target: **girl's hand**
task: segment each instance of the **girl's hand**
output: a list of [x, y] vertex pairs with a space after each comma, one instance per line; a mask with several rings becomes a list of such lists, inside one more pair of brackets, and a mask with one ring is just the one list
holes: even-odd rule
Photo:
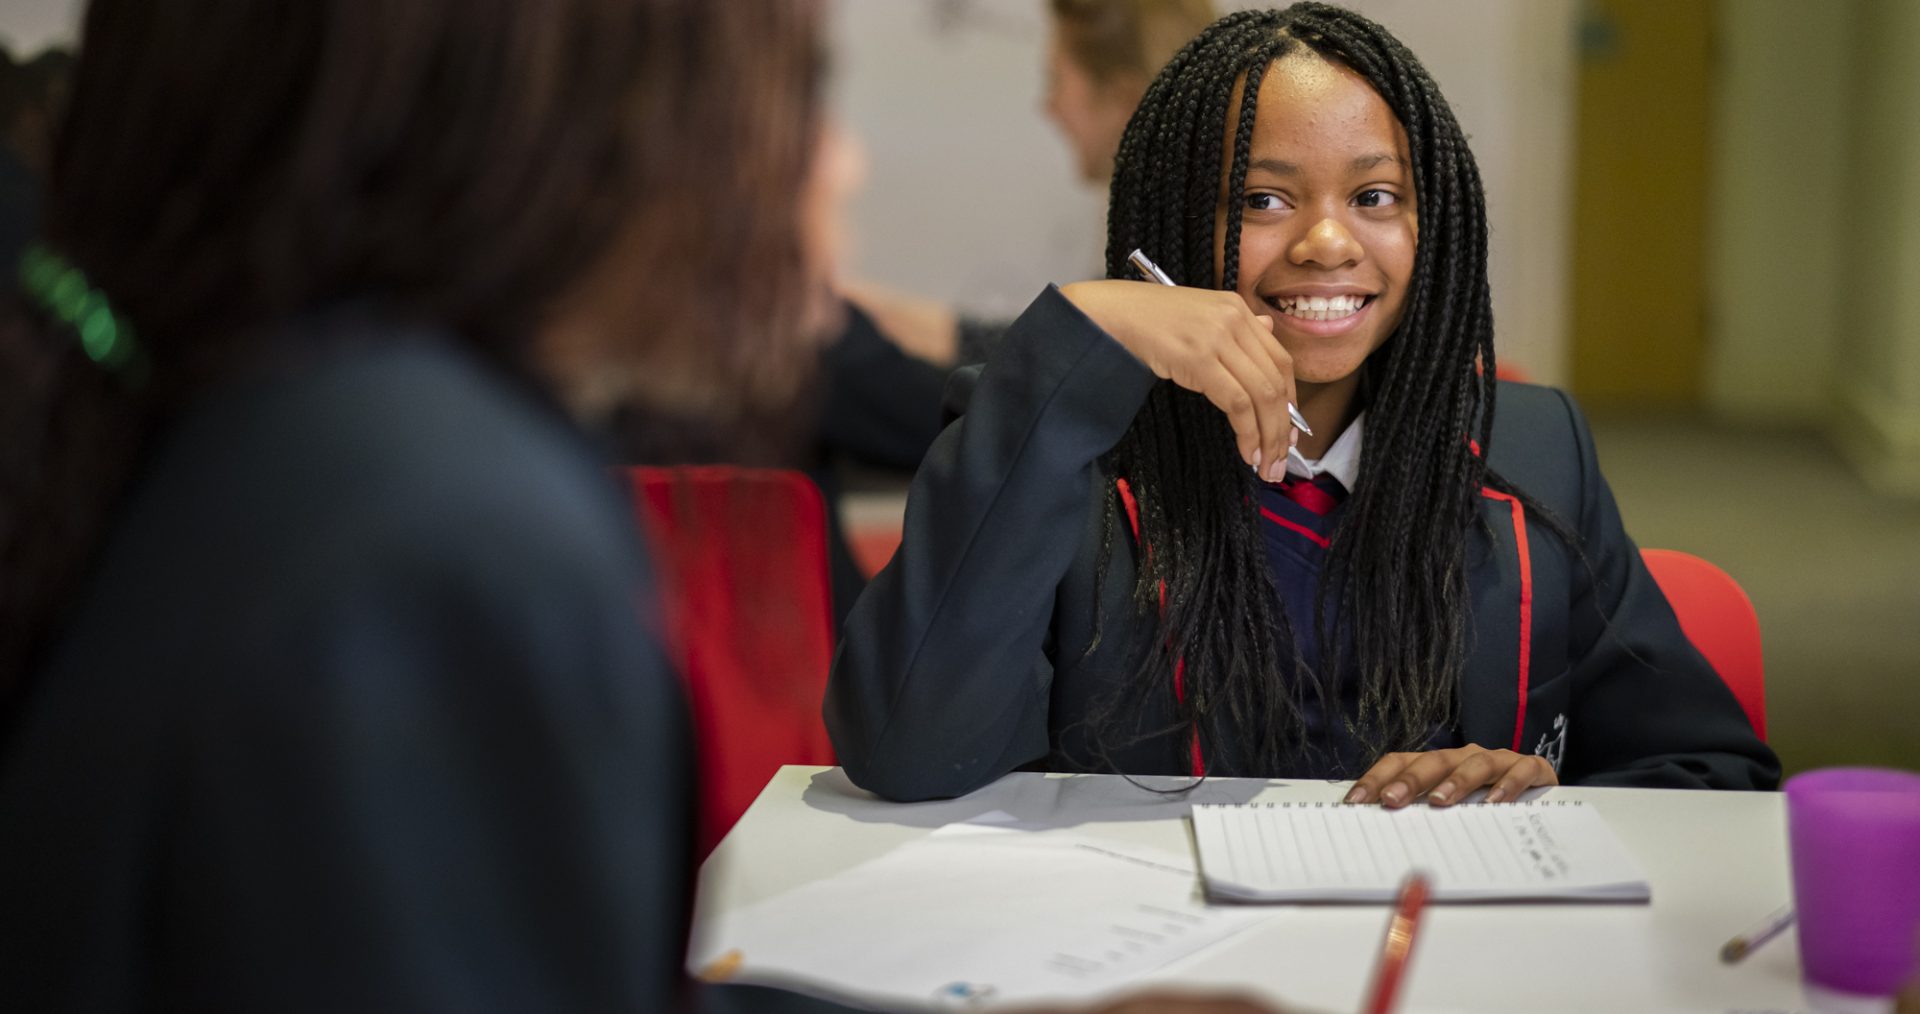
[[1344, 802], [1353, 803], [1380, 802], [1389, 809], [1402, 807], [1425, 794], [1432, 806], [1451, 805], [1479, 788], [1491, 786], [1485, 802], [1512, 801], [1528, 788], [1558, 784], [1557, 774], [1544, 758], [1503, 749], [1490, 751], [1475, 744], [1460, 748], [1408, 753], [1389, 753], [1378, 761], [1357, 781]]
[[1060, 290], [1072, 303], [1160, 377], [1202, 395], [1226, 414], [1234, 430], [1240, 455], [1270, 482], [1284, 478], [1288, 450], [1298, 441], [1286, 407], [1296, 399], [1291, 357], [1272, 334], [1272, 317], [1254, 315], [1236, 293], [1120, 280], [1100, 280], [1070, 284]]

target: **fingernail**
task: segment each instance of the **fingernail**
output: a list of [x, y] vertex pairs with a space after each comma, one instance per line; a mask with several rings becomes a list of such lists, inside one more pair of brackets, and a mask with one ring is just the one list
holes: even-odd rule
[[1364, 786], [1360, 785], [1354, 785], [1343, 801], [1348, 804], [1354, 804], [1364, 802], [1366, 798], [1366, 790]]
[[1252, 456], [1251, 464], [1256, 474], [1260, 474], [1263, 456], [1261, 449], [1256, 448]]
[[1430, 801], [1443, 804], [1449, 800], [1455, 790], [1455, 784], [1449, 781], [1441, 784], [1429, 793]]
[[1286, 475], [1286, 463], [1284, 459], [1275, 461], [1268, 471], [1268, 481], [1275, 483], [1283, 481]]
[[1383, 800], [1392, 805], [1398, 805], [1404, 801], [1408, 791], [1403, 784], [1396, 782], [1388, 786], [1382, 793]]
[[1485, 798], [1485, 802], [1492, 803], [1496, 803], [1502, 801], [1505, 797], [1506, 793], [1502, 787], [1496, 786], [1489, 792]]
[[1299, 429], [1291, 429], [1289, 432], [1289, 445], [1290, 449], [1296, 447], [1299, 439], [1300, 433]]

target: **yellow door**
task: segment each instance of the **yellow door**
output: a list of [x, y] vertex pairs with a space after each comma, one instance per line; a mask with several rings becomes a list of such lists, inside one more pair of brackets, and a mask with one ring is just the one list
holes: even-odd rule
[[1586, 0], [1581, 29], [1576, 152], [1573, 277], [1572, 382], [1582, 401], [1597, 407], [1691, 408], [1702, 390], [1706, 324], [1705, 262], [1712, 0]]

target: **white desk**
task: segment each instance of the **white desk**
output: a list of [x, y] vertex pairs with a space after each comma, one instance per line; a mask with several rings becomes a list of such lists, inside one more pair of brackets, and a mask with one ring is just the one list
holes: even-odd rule
[[[1510, 905], [1430, 907], [1403, 998], [1405, 1011], [1717, 1011], [1884, 1010], [1887, 1006], [1807, 993], [1798, 977], [1797, 941], [1790, 931], [1735, 968], [1718, 963], [1720, 944], [1790, 899], [1782, 799], [1778, 794], [1558, 788], [1552, 798], [1581, 799], [1598, 808], [1646, 871], [1654, 889], [1652, 905]], [[695, 922], [755, 902], [863, 862], [948, 824], [999, 810], [1037, 827], [1191, 852], [1187, 811], [1192, 803], [1340, 799], [1346, 783], [1214, 779], [1183, 800], [1167, 801], [1112, 776], [1015, 774], [959, 800], [914, 804], [884, 802], [852, 786], [837, 768], [789, 767], [779, 772], [702, 869]], [[1276, 918], [1153, 974], [1151, 980], [1251, 988], [1280, 1001], [1312, 1009], [1354, 1010], [1365, 987], [1387, 916], [1384, 907], [1277, 907]]]

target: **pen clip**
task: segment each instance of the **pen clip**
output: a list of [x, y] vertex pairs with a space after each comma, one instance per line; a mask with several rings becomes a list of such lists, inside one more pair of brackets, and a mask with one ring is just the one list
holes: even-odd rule
[[1129, 254], [1129, 261], [1135, 269], [1145, 280], [1168, 286], [1173, 286], [1177, 284], [1141, 250], [1137, 248]]

